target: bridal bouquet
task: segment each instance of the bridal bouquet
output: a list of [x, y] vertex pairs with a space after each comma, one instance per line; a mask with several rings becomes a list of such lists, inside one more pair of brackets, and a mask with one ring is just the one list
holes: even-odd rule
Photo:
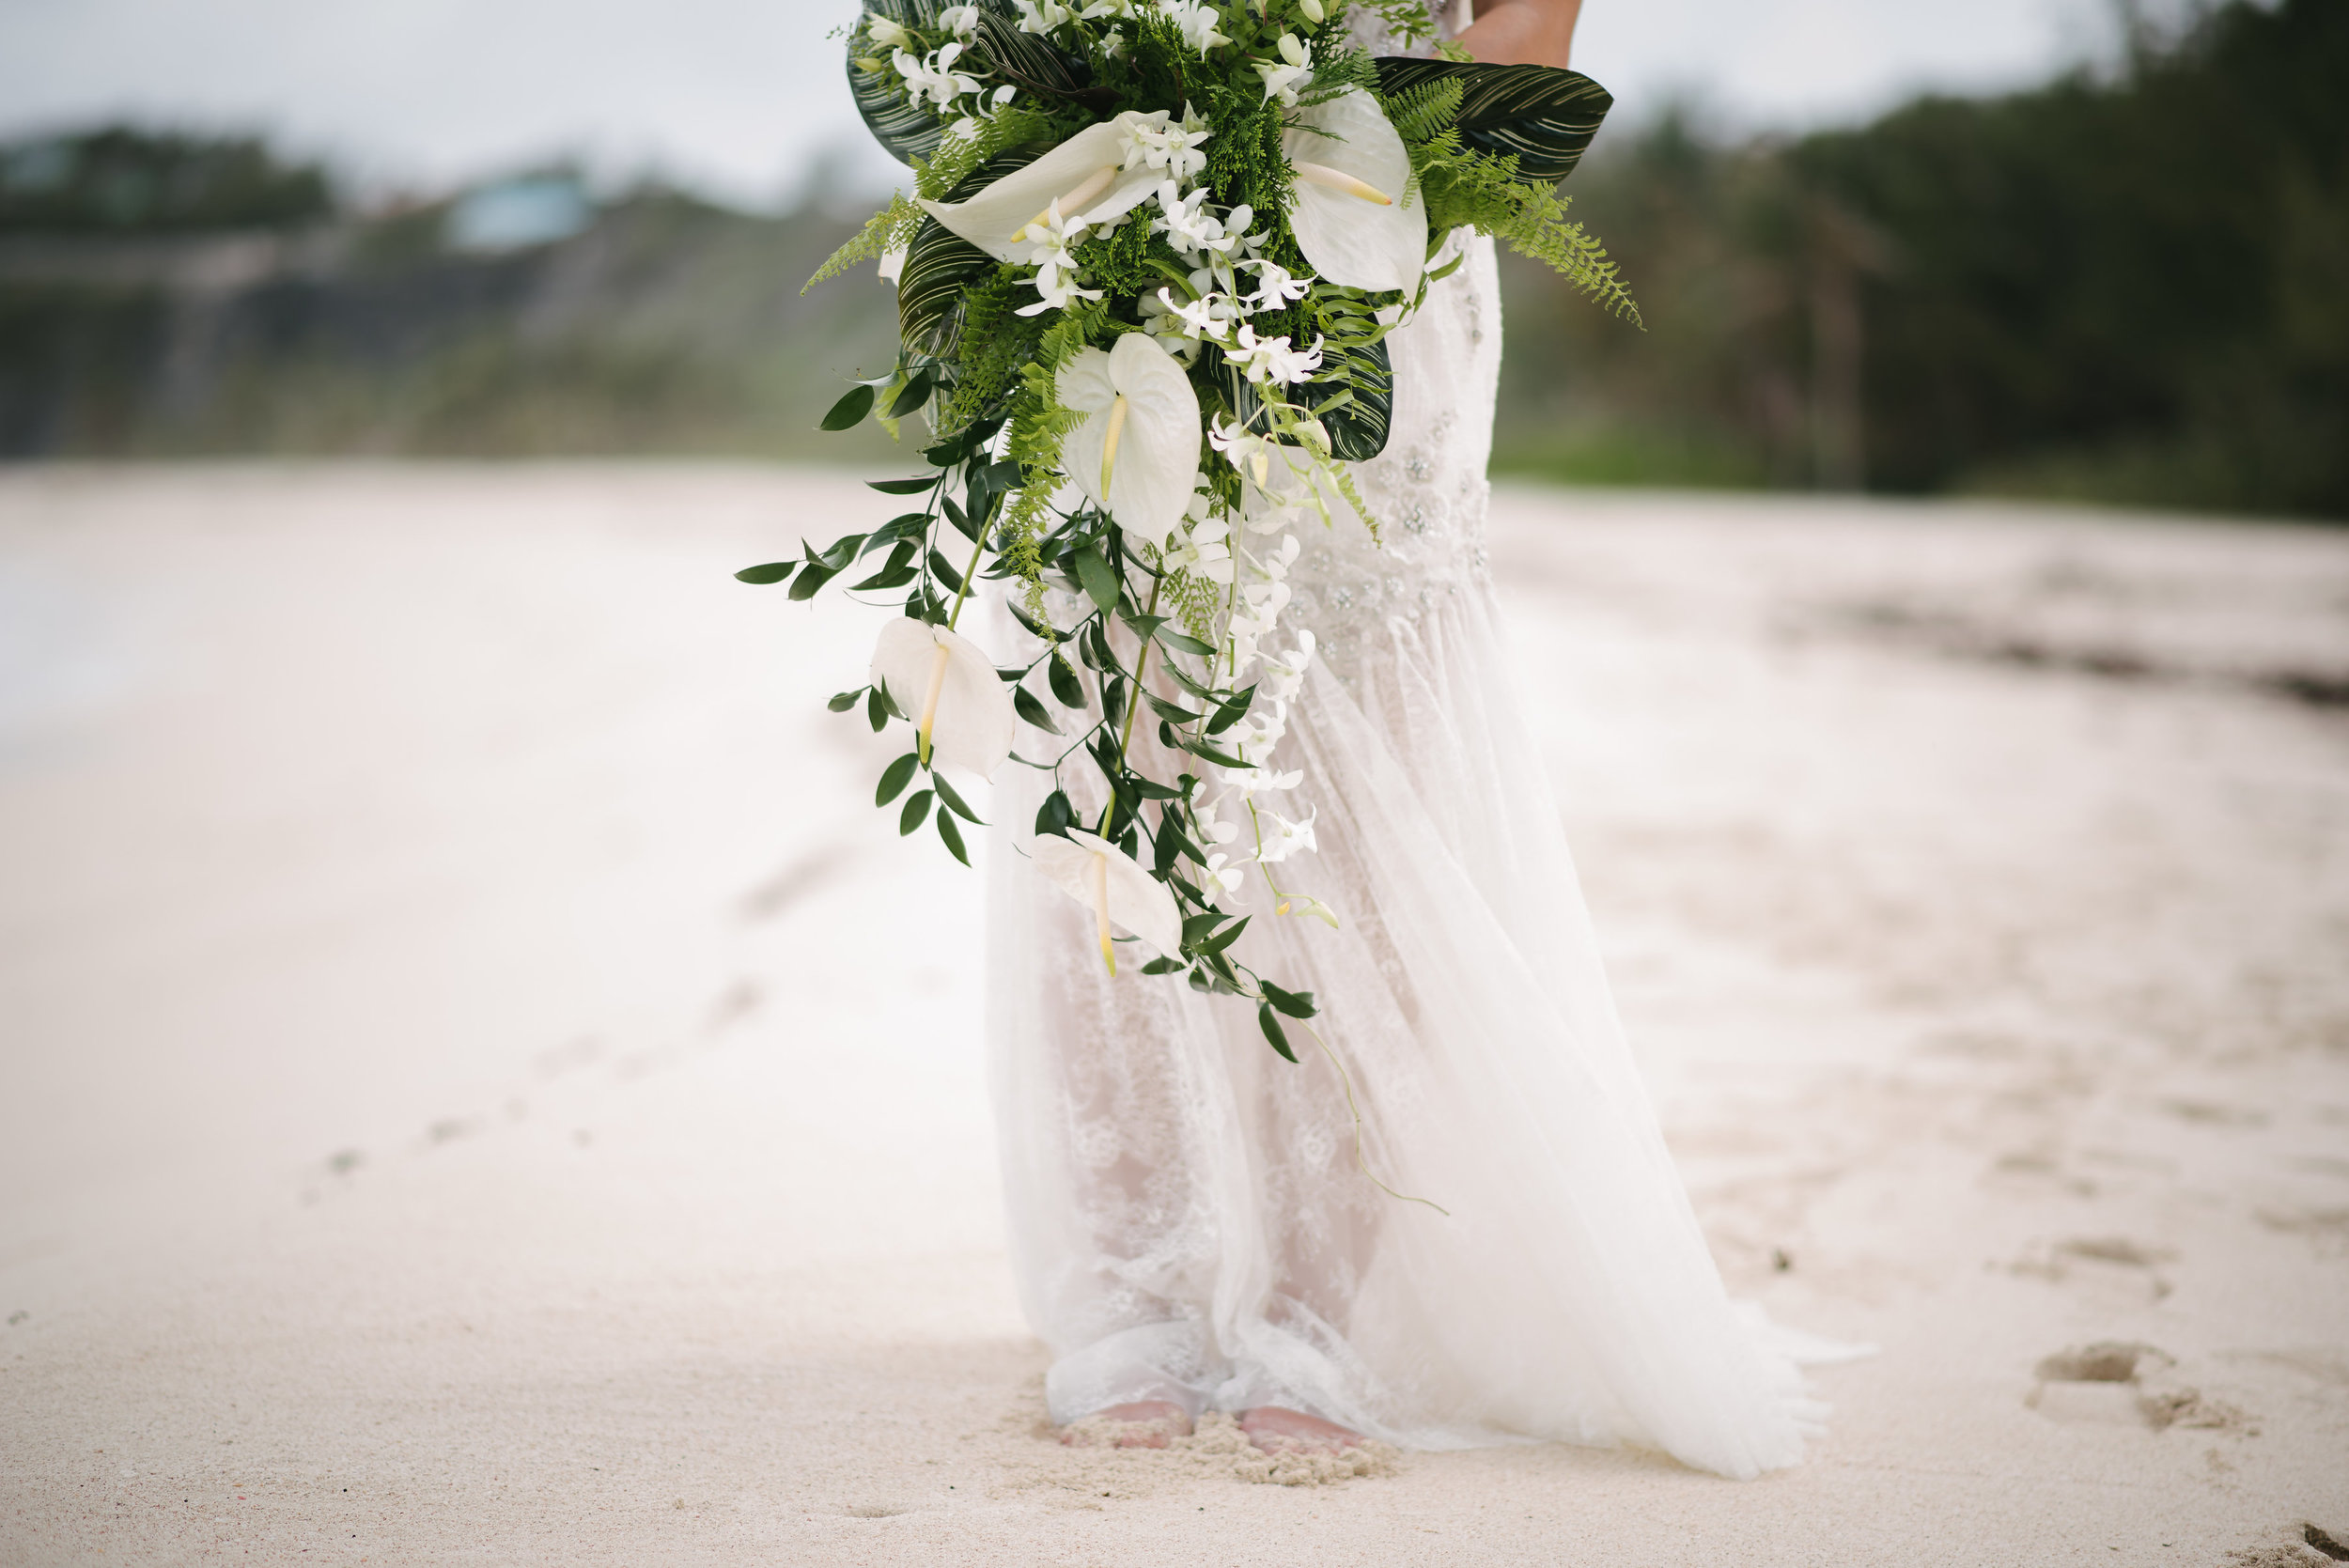
[[[1269, 1044], [1294, 1062], [1282, 1018], [1310, 1019], [1317, 1005], [1235, 958], [1250, 877], [1262, 877], [1272, 916], [1342, 917], [1293, 882], [1292, 858], [1314, 848], [1315, 811], [1292, 805], [1308, 781], [1272, 762], [1315, 648], [1310, 630], [1281, 640], [1287, 575], [1318, 524], [1377, 527], [1347, 470], [1384, 447], [1392, 402], [1386, 338], [1463, 259], [1462, 231], [1491, 233], [1553, 266], [1607, 308], [1636, 315], [1609, 261], [1555, 194], [1611, 103], [1603, 88], [1565, 70], [1366, 54], [1347, 42], [1345, 0], [875, 0], [848, 36], [848, 77], [865, 121], [915, 179], [810, 281], [873, 258], [896, 287], [901, 342], [894, 367], [842, 396], [823, 427], [922, 421], [924, 474], [871, 485], [912, 508], [875, 527], [737, 575], [807, 599], [832, 581], [903, 606], [879, 632], [867, 685], [832, 698], [832, 710], [911, 725], [911, 748], [883, 770], [876, 796], [910, 834], [927, 822], [967, 864], [961, 822], [980, 820], [948, 776], [987, 778], [1009, 761], [1054, 774], [1026, 851], [1037, 869], [1087, 908], [1110, 973], [1126, 940], [1150, 953], [1141, 970], [1253, 1001]], [[979, 583], [1000, 582], [1034, 657], [1003, 669], [957, 629]], [[1360, 0], [1408, 47], [1436, 31], [1420, 0]]]

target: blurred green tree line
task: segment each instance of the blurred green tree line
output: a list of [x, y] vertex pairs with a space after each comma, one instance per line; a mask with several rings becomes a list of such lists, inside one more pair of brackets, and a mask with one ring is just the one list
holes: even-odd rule
[[[2139, 39], [2123, 68], [1995, 99], [1925, 98], [1860, 128], [1724, 145], [1672, 116], [1603, 136], [1568, 190], [1642, 301], [1646, 333], [1589, 309], [1541, 269], [1503, 259], [1509, 334], [1495, 466], [1585, 482], [2011, 493], [2185, 507], [2349, 518], [2349, 2], [2232, 0], [2170, 40]], [[890, 290], [863, 272], [801, 297], [799, 286], [863, 215], [819, 196], [781, 216], [742, 214], [658, 187], [581, 203], [577, 222], [545, 225], [562, 169], [427, 201], [354, 211], [322, 168], [283, 162], [259, 141], [194, 139], [117, 129], [0, 147], [0, 457], [280, 453], [523, 455], [661, 452], [873, 459], [879, 436], [826, 437], [812, 427], [845, 375], [879, 369], [894, 353]]]
[[[2079, 73], [2033, 91], [1989, 99], [1925, 98], [1862, 128], [1729, 147], [1707, 144], [1676, 116], [1594, 154], [1568, 188], [1639, 293], [1649, 329], [1642, 334], [1588, 310], [1530, 266], [1505, 267], [1510, 341], [1496, 462], [1584, 481], [1999, 493], [2349, 518], [2349, 3], [2289, 0], [2269, 9], [2236, 0], [2163, 44], [2140, 38], [2112, 80]], [[1563, 352], [1523, 353], [1528, 338], [1563, 343]]]

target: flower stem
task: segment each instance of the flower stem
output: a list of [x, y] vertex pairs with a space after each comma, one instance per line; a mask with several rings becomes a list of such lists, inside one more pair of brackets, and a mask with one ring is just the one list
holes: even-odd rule
[[963, 574], [961, 585], [946, 624], [949, 630], [954, 629], [961, 609], [971, 591], [985, 545], [986, 528], [982, 524], [979, 529], [979, 538]]
[[1313, 1038], [1339, 1073], [1353, 1124], [1353, 1139], [1358, 1166], [1367, 1179], [1390, 1196], [1402, 1201], [1424, 1204], [1450, 1219], [1450, 1212], [1432, 1201], [1401, 1193], [1383, 1182], [1369, 1170], [1362, 1150], [1361, 1118], [1351, 1085], [1350, 1077], [1340, 1059], [1311, 1023], [1303, 1019], [1295, 1019]]

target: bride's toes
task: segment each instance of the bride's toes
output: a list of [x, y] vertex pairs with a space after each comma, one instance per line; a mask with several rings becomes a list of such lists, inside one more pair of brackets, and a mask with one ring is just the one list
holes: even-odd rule
[[1361, 1435], [1340, 1425], [1302, 1412], [1277, 1406], [1259, 1406], [1240, 1413], [1240, 1428], [1254, 1447], [1268, 1452], [1286, 1447], [1348, 1448], [1362, 1441]]
[[1099, 1443], [1120, 1448], [1165, 1449], [1172, 1438], [1190, 1436], [1193, 1431], [1193, 1421], [1184, 1407], [1170, 1401], [1147, 1401], [1105, 1407], [1062, 1430], [1059, 1441], [1068, 1446], [1090, 1446]]

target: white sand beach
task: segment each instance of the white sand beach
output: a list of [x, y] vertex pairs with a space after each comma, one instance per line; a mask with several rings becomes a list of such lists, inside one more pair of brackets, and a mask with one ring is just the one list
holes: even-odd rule
[[1532, 679], [1543, 753], [1670, 1136], [1731, 1285], [1789, 1325], [1879, 1345], [1878, 1357], [1815, 1374], [1833, 1428], [1802, 1468], [1735, 1484], [1641, 1453], [1547, 1445], [1403, 1458], [1392, 1472], [1314, 1487], [1255, 1483], [1210, 1446], [1157, 1453], [1064, 1450], [1041, 1425], [1044, 1354], [1021, 1322], [1004, 1261], [980, 1042], [980, 878], [863, 803], [893, 746], [823, 700], [861, 682], [873, 613], [735, 583], [731, 571], [887, 515], [856, 475], [755, 466], [583, 465], [19, 468], [0, 489], [0, 1564], [1832, 1564], [2311, 1565], [2349, 1558], [2349, 532], [2006, 506], [1502, 490], [1491, 553]]

